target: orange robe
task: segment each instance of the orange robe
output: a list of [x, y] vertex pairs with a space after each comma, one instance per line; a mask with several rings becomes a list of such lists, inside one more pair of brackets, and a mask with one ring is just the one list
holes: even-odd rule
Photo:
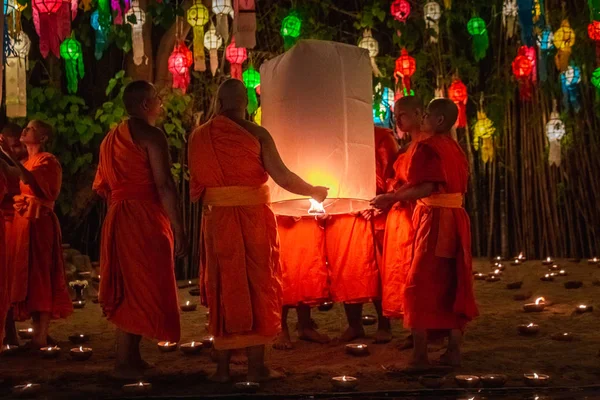
[[[6, 316], [10, 307], [10, 284], [9, 282], [10, 276], [8, 272], [7, 255], [5, 237], [5, 231], [4, 224], [0, 223], [0, 346], [2, 345], [4, 338]], [[3, 173], [0, 171], [0, 198], [4, 197], [7, 191], [7, 181]], [[0, 222], [2, 221], [4, 209], [0, 208]]]
[[31, 188], [21, 182], [20, 187], [21, 194], [14, 197], [15, 202], [14, 206], [15, 212], [11, 234], [14, 235], [14, 246], [12, 255], [13, 271], [11, 294], [16, 320], [27, 320], [32, 312], [49, 312], [52, 318], [65, 318], [73, 312], [72, 302], [67, 291], [61, 244], [61, 232], [58, 219], [53, 211], [54, 204], [60, 192], [62, 179], [62, 171], [59, 161], [51, 153], [39, 153], [30, 158], [22, 165], [32, 173], [44, 196], [40, 197], [35, 196]]
[[[376, 170], [377, 186], [376, 195], [386, 193], [387, 189], [387, 180], [393, 178], [395, 174], [394, 165], [399, 152], [399, 146], [393, 134], [392, 130], [379, 127], [375, 127]], [[374, 224], [376, 243], [379, 255], [383, 250], [383, 244], [387, 213], [383, 213], [375, 217], [373, 222]]]
[[106, 136], [101, 145], [99, 163], [93, 189], [108, 201], [109, 205], [102, 229], [100, 261], [101, 277], [99, 292], [99, 301], [108, 320], [115, 324], [122, 331], [154, 339], [176, 342], [180, 340], [180, 318], [174, 267], [174, 240], [169, 219], [158, 195], [147, 153], [132, 141], [128, 122], [123, 122]]
[[404, 305], [405, 309], [404, 324], [406, 328], [421, 329], [463, 329], [468, 322], [478, 315], [473, 289], [470, 224], [468, 215], [462, 206], [464, 194], [467, 190], [468, 176], [468, 162], [459, 144], [448, 135], [435, 135], [411, 147], [407, 155], [407, 184], [412, 186], [428, 182], [437, 183], [437, 192], [427, 198], [418, 200], [413, 215], [413, 250], [411, 263], [408, 270], [404, 292]]
[[7, 289], [12, 303], [17, 301], [12, 292], [12, 282], [14, 273], [13, 258], [13, 251], [9, 251], [7, 250], [15, 248], [15, 236], [13, 230], [13, 224], [15, 212], [14, 205], [14, 196], [20, 195], [20, 181], [18, 177], [7, 176], [7, 192], [4, 196], [2, 201], [0, 204], [0, 209], [3, 213], [4, 221], [6, 252], [7, 278], [8, 284]]
[[329, 299], [328, 275], [325, 252], [325, 229], [324, 222], [312, 217], [297, 218], [288, 216], [277, 216], [278, 230], [280, 242], [280, 258], [282, 274], [283, 306], [296, 306], [301, 303], [311, 305], [316, 305]]
[[189, 142], [190, 193], [193, 201], [203, 200], [202, 228], [204, 256], [201, 264], [202, 290], [210, 311], [209, 332], [215, 337], [214, 344], [216, 349], [232, 349], [267, 344], [280, 332], [282, 300], [279, 249], [276, 218], [269, 205], [268, 175], [262, 162], [260, 142], [250, 133], [225, 116], [217, 116], [194, 131]]

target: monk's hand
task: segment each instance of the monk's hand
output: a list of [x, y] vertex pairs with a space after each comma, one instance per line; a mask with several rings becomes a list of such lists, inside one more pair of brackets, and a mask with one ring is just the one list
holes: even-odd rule
[[184, 257], [188, 255], [189, 245], [189, 244], [186, 233], [184, 232], [177, 232], [179, 233], [175, 233], [175, 253], [176, 257], [180, 258]]
[[320, 186], [314, 186], [311, 193], [311, 197], [316, 201], [319, 203], [323, 203], [323, 202], [327, 197], [329, 188], [324, 187]]
[[396, 200], [393, 194], [387, 193], [389, 194], [383, 194], [378, 196], [374, 198], [370, 201], [370, 205], [375, 208], [379, 210], [385, 211], [392, 207]]

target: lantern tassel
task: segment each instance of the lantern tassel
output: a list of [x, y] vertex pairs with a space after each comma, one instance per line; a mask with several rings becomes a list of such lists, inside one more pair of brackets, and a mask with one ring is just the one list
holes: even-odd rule
[[571, 48], [569, 47], [565, 47], [567, 48], [559, 49], [556, 55], [555, 56], [555, 63], [558, 70], [562, 72], [566, 71], [569, 65], [569, 63], [571, 52]]
[[142, 27], [138, 27], [139, 21], [136, 25], [132, 26], [132, 42], [133, 58], [134, 64], [139, 66], [143, 63], [147, 63], [147, 59], [145, 55], [144, 48], [143, 32]]
[[529, 78], [530, 77], [524, 77], [519, 80], [519, 87], [520, 99], [523, 101], [530, 101], [532, 98], [532, 84]]
[[371, 64], [374, 76], [376, 77], [380, 77], [383, 75], [378, 67], [378, 66], [374, 57], [371, 57], [370, 60], [371, 60]]
[[402, 77], [402, 81], [404, 88], [404, 95], [407, 96], [410, 92], [411, 84], [411, 80], [409, 76], [404, 76]]
[[298, 38], [290, 36], [285, 36], [283, 37], [284, 41], [284, 50], [286, 51], [288, 50], [295, 45], [298, 39]]
[[482, 138], [481, 151], [481, 157], [483, 162], [486, 163], [493, 161], [494, 157], [494, 151], [493, 138], [489, 137], [484, 137], [486, 138]]
[[217, 24], [216, 29], [218, 34], [223, 38], [224, 42], [227, 42], [229, 38], [229, 30], [228, 15], [226, 14], [218, 14], [217, 17]]
[[554, 165], [558, 167], [560, 167], [561, 163], [561, 146], [560, 141], [554, 140], [550, 140], [549, 143], [549, 148], [548, 161], [550, 166]]
[[466, 103], [466, 100], [463, 104], [463, 102], [457, 102], [455, 103], [459, 109], [459, 113], [456, 126], [459, 128], [465, 128], [467, 125]]
[[198, 25], [193, 27], [193, 44], [194, 66], [194, 70], [202, 72], [206, 70], [206, 66], [204, 46], [204, 29], [202, 25]]
[[248, 99], [247, 111], [249, 115], [252, 115], [258, 108], [258, 100], [255, 88], [248, 87], [247, 89]]
[[231, 68], [230, 73], [232, 78], [235, 79], [242, 80], [242, 65], [240, 64], [233, 64], [233, 62], [230, 66]]
[[448, 10], [450, 10], [452, 6], [452, 1], [450, 0], [444, 0], [444, 7]]
[[6, 76], [5, 82], [6, 88], [6, 113], [7, 117], [11, 118], [26, 117], [27, 113], [26, 100], [27, 100], [26, 91], [27, 77], [26, 68], [27, 60], [17, 56], [12, 56], [8, 58], [7, 57], [5, 74]]
[[211, 72], [213, 76], [215, 76], [219, 66], [218, 55], [218, 50], [216, 49], [210, 49], [209, 53], [210, 55], [210, 62]]
[[518, 11], [519, 19], [521, 27], [521, 39], [524, 45], [529, 46], [529, 47], [534, 45], [534, 40], [533, 31], [534, 27], [533, 18], [533, 0], [517, 0], [518, 7]]
[[489, 45], [489, 39], [487, 31], [483, 32], [483, 33], [473, 36], [473, 49], [474, 57], [476, 61], [480, 61], [481, 59], [485, 58]]

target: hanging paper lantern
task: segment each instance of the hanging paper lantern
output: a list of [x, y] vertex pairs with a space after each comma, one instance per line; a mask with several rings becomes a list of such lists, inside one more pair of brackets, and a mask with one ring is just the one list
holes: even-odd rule
[[[39, 46], [42, 57], [46, 58], [51, 51], [56, 57], [60, 57], [60, 46], [62, 41], [69, 35], [70, 29], [70, 20], [75, 17], [77, 9], [77, 0], [71, 0], [71, 3], [60, 0], [32, 0], [32, 13], [35, 27], [39, 37]], [[75, 4], [75, 8], [73, 11], [73, 4]]]
[[380, 77], [382, 75], [376, 63], [375, 57], [379, 54], [379, 44], [376, 39], [374, 39], [370, 30], [367, 29], [363, 32], [363, 36], [358, 43], [358, 47], [365, 49], [369, 52], [369, 56], [371, 60], [372, 70], [373, 68], [373, 73], [376, 77]]
[[563, 105], [567, 111], [571, 106], [575, 112], [579, 112], [580, 108], [578, 86], [581, 81], [581, 72], [580, 68], [574, 65], [569, 65], [565, 71], [561, 73], [560, 77], [561, 81], [561, 87], [563, 95]]
[[565, 125], [560, 118], [556, 108], [556, 101], [554, 101], [554, 107], [549, 120], [546, 125], [546, 133], [549, 143], [549, 155], [548, 157], [549, 165], [553, 165], [560, 166], [561, 162], [561, 141], [566, 132]]
[[385, 87], [383, 89], [381, 99], [382, 97], [381, 103], [383, 106], [387, 108], [393, 112], [394, 107], [395, 103], [395, 97], [394, 92], [391, 88]]
[[591, 78], [591, 82], [594, 87], [600, 92], [600, 68], [597, 68], [593, 73]]
[[136, 65], [140, 65], [143, 63], [147, 64], [148, 61], [144, 51], [143, 28], [145, 21], [145, 12], [140, 8], [137, 0], [135, 0], [130, 8], [125, 15], [127, 23], [131, 26], [132, 32], [132, 40], [133, 60]]
[[414, 58], [409, 55], [406, 49], [401, 50], [401, 56], [396, 60], [395, 65], [395, 69], [394, 74], [397, 83], [398, 78], [402, 78], [403, 87], [408, 91], [410, 91], [410, 86], [411, 84], [410, 79], [416, 70], [416, 62]]
[[189, 69], [193, 63], [193, 57], [192, 52], [188, 49], [183, 40], [180, 40], [175, 46], [168, 60], [168, 68], [173, 77], [173, 83], [172, 87], [181, 89], [183, 93], [185, 93], [190, 82], [190, 73]]
[[212, 0], [212, 10], [215, 15], [217, 19], [217, 23], [216, 30], [221, 37], [227, 42], [229, 38], [229, 32], [228, 15], [233, 12], [233, 9], [231, 0]]
[[462, 128], [466, 127], [467, 122], [466, 107], [468, 96], [467, 88], [461, 80], [455, 79], [452, 83], [448, 89], [448, 98], [454, 102], [457, 106], [459, 110], [459, 115], [457, 121], [457, 128]]
[[84, 69], [82, 49], [81, 45], [75, 38], [67, 38], [60, 46], [60, 55], [65, 61], [67, 80], [67, 88], [69, 93], [76, 93], [78, 89], [78, 80], [84, 77]]
[[409, 16], [411, 11], [410, 3], [406, 0], [395, 0], [391, 5], [391, 14], [396, 20], [400, 22], [405, 23]]
[[30, 38], [21, 30], [15, 37], [10, 39], [13, 52], [10, 56], [6, 58], [5, 71], [6, 103], [6, 116], [10, 118], [26, 117], [27, 113], [27, 94], [26, 90], [27, 82], [28, 56], [31, 45]]
[[569, 64], [569, 60], [572, 46], [575, 44], [576, 36], [574, 30], [570, 26], [569, 22], [566, 19], [562, 21], [561, 26], [554, 34], [553, 42], [558, 51], [555, 57], [555, 61], [558, 71], [564, 72], [567, 68]]
[[242, 80], [242, 66], [243, 62], [247, 60], [247, 52], [245, 48], [240, 48], [236, 47], [234, 39], [226, 49], [226, 60], [230, 63], [231, 67], [230, 73], [232, 78]]
[[508, 38], [512, 38], [516, 31], [516, 25], [515, 23], [518, 12], [517, 4], [516, 0], [505, 0], [503, 6], [503, 26], [505, 27], [507, 36]]
[[588, 0], [588, 4], [590, 13], [590, 19], [593, 21], [599, 21], [600, 19], [600, 0]]
[[373, 108], [373, 121], [375, 125], [380, 127], [389, 128], [391, 124], [391, 114], [388, 108], [387, 108], [380, 102], [378, 103], [374, 103]]
[[206, 70], [204, 50], [204, 25], [209, 21], [209, 11], [201, 2], [197, 2], [187, 10], [187, 20], [193, 30], [193, 45], [194, 67], [194, 71], [204, 71]]
[[301, 31], [302, 21], [294, 10], [286, 16], [282, 22], [281, 30], [280, 32], [284, 40], [284, 47], [286, 51], [293, 46], [296, 42], [299, 36]]
[[537, 37], [537, 42], [540, 54], [539, 57], [540, 59], [538, 64], [539, 66], [539, 72], [540, 80], [544, 82], [547, 80], [547, 74], [548, 54], [550, 50], [554, 49], [554, 43], [553, 45], [554, 35], [550, 27], [546, 27]]
[[246, 87], [248, 95], [248, 103], [247, 110], [249, 115], [251, 115], [257, 110], [258, 106], [258, 100], [257, 96], [256, 89], [260, 84], [260, 75], [258, 71], [251, 66], [243, 72], [242, 77], [244, 84]]
[[518, 56], [513, 60], [512, 67], [513, 73], [519, 82], [519, 88], [520, 96], [521, 100], [531, 100], [532, 93], [531, 92], [531, 83], [530, 79], [533, 69], [533, 65], [529, 57], [523, 54], [520, 50]]
[[23, 5], [19, 4], [16, 0], [4, 0], [4, 9], [5, 23], [7, 26], [7, 30], [11, 37], [16, 37], [20, 33], [22, 28], [21, 21], [21, 14], [23, 10], [27, 7], [27, 4]]
[[473, 128], [473, 147], [477, 152], [481, 147], [481, 156], [484, 163], [486, 163], [493, 160], [494, 153], [493, 140], [493, 136], [496, 130], [493, 123], [486, 115], [484, 111], [478, 111], [477, 116], [477, 121]]
[[450, 0], [444, 0], [444, 7], [449, 10], [450, 10], [452, 5], [452, 1]]
[[591, 40], [595, 42], [596, 46], [596, 57], [597, 63], [600, 62], [600, 21], [594, 21], [588, 25], [588, 35]]
[[92, 28], [95, 32], [95, 59], [100, 60], [104, 52], [108, 46], [108, 35], [110, 28], [110, 18], [108, 21], [104, 21], [108, 23], [108, 29], [106, 23], [101, 23], [99, 10], [95, 10], [90, 17], [90, 23]]
[[434, 34], [429, 36], [429, 41], [432, 43], [437, 43], [439, 34], [439, 21], [441, 17], [441, 7], [437, 1], [430, 1], [425, 4], [424, 9], [424, 14], [426, 25], [426, 29], [434, 31]]
[[486, 25], [484, 20], [478, 17], [474, 17], [470, 19], [467, 26], [468, 32], [473, 38], [473, 47], [474, 57], [476, 61], [478, 61], [484, 58], [486, 54], [487, 50], [489, 46], [489, 40]]
[[254, 122], [258, 125], [261, 126], [262, 122], [262, 108], [260, 107], [258, 107], [253, 117]]
[[217, 32], [214, 26], [211, 23], [211, 26], [204, 36], [204, 47], [209, 50], [211, 71], [213, 76], [215, 75], [219, 65], [218, 62], [218, 50], [223, 44], [223, 40], [221, 36]]
[[[110, 5], [112, 10], [117, 12], [114, 19], [114, 23], [120, 26], [123, 22], [123, 11], [121, 3], [121, 0], [110, 0]], [[132, 5], [132, 1], [130, 0], [123, 0], [124, 4], [124, 12], [127, 13]]]

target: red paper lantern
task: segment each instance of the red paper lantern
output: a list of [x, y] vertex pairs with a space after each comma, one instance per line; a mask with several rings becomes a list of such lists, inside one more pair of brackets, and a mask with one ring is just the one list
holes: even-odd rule
[[531, 50], [526, 46], [521, 46], [515, 59], [512, 64], [513, 73], [519, 82], [519, 86], [520, 96], [522, 100], [531, 100], [531, 83], [534, 72], [535, 60], [535, 50], [533, 50], [533, 54], [531, 54]]
[[246, 48], [240, 47], [241, 48], [236, 47], [234, 39], [232, 39], [231, 43], [226, 49], [226, 57], [227, 61], [231, 64], [231, 77], [235, 79], [242, 80], [242, 66], [243, 62], [247, 60], [247, 52]]
[[459, 79], [455, 79], [449, 87], [448, 90], [448, 98], [454, 102], [457, 106], [459, 110], [459, 114], [457, 122], [457, 127], [462, 128], [466, 127], [467, 122], [466, 109], [466, 105], [468, 97], [468, 93], [466, 85]]
[[32, 7], [40, 13], [48, 13], [52, 14], [58, 12], [64, 0], [32, 0]]
[[591, 40], [596, 41], [600, 41], [600, 21], [594, 21], [588, 25], [588, 35]]
[[518, 55], [515, 59], [512, 64], [512, 68], [513, 72], [517, 79], [521, 79], [529, 77], [531, 74], [533, 67], [531, 60], [526, 56], [522, 55]]
[[193, 54], [187, 47], [183, 41], [180, 41], [175, 47], [168, 60], [168, 68], [173, 76], [173, 88], [180, 88], [185, 93], [190, 82], [190, 76], [189, 69], [193, 63]]
[[410, 14], [411, 9], [410, 4], [407, 0], [395, 0], [391, 5], [391, 13], [394, 18], [398, 21], [404, 23], [407, 19]]
[[410, 92], [410, 79], [416, 70], [416, 60], [408, 54], [407, 50], [403, 49], [401, 52], [401, 56], [396, 60], [395, 64], [395, 68], [394, 75], [396, 76], [396, 80], [398, 80], [398, 77], [402, 78], [402, 82], [408, 93]]

